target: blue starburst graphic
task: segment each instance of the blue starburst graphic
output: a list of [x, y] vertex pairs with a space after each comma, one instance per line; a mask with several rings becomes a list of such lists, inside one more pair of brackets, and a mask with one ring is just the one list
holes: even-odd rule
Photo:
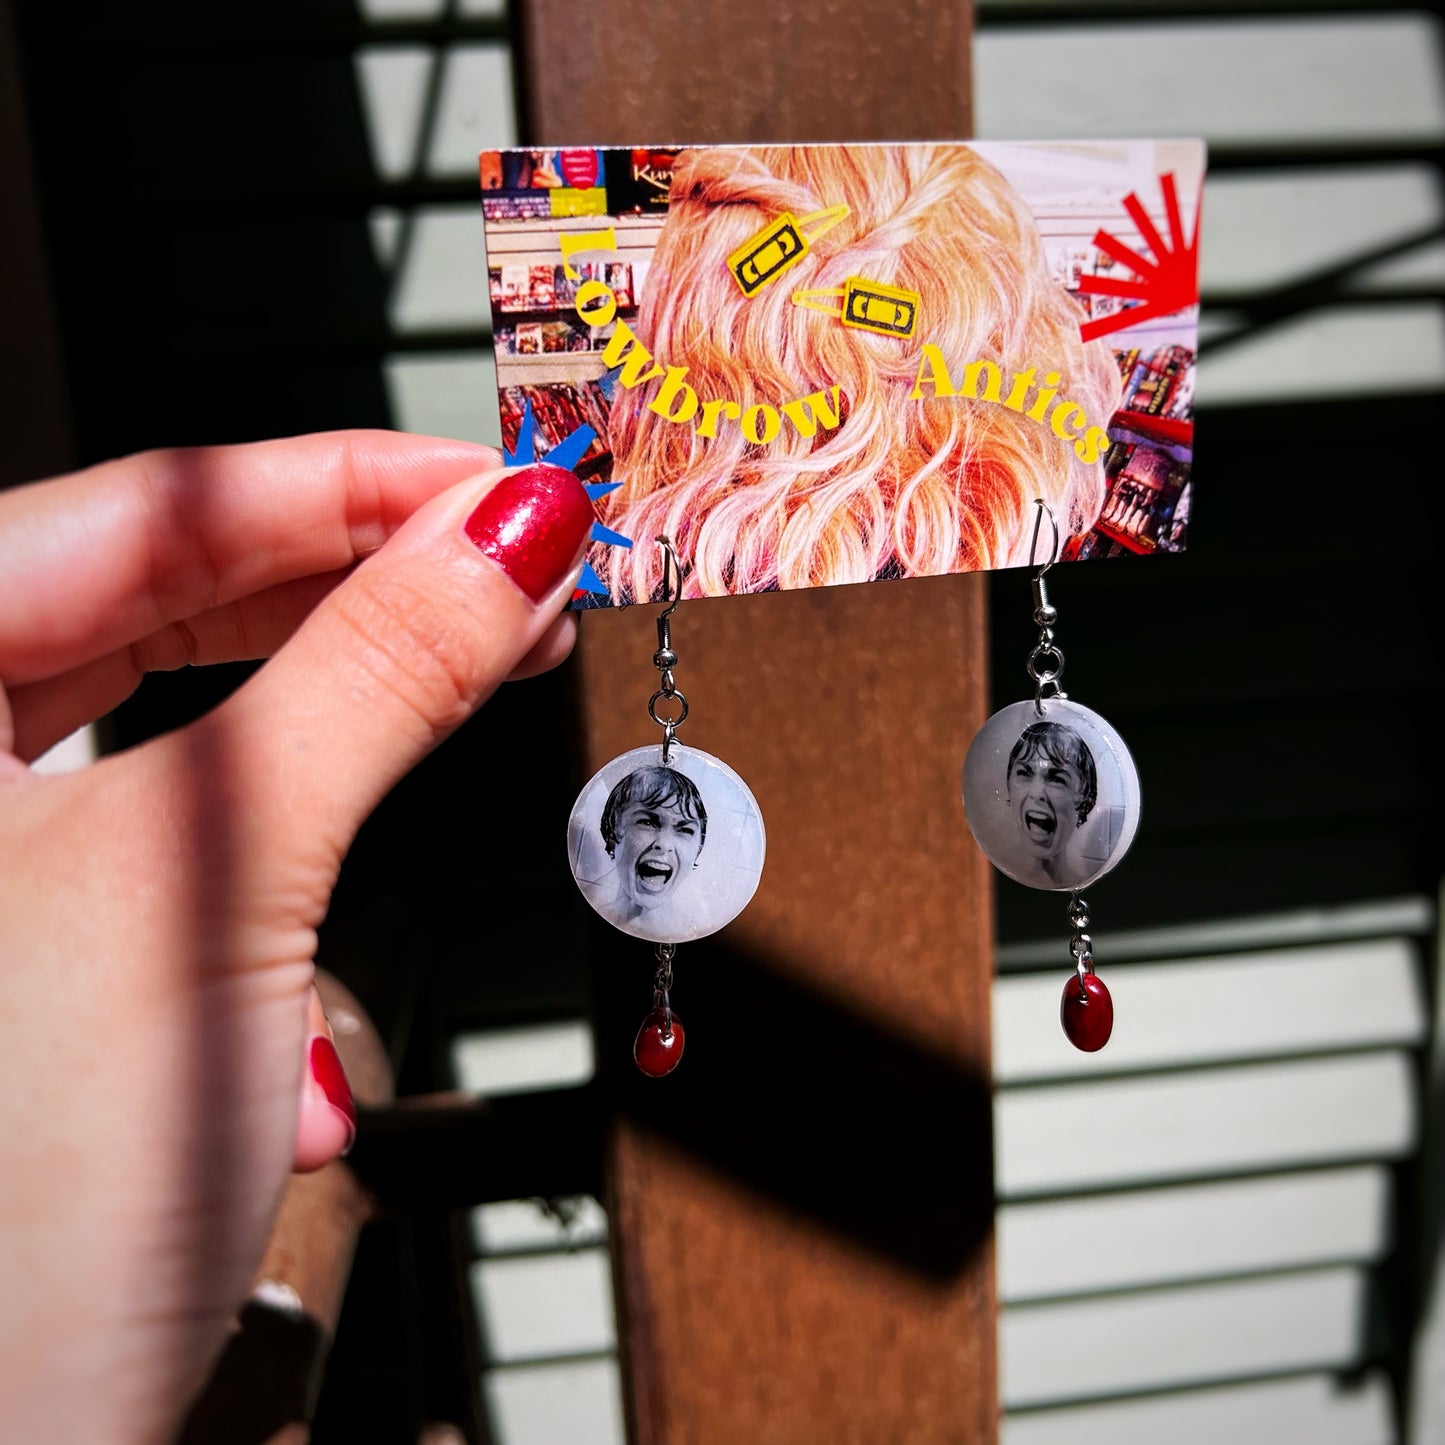
[[[525, 405], [514, 450], [503, 449], [504, 465], [510, 467], [525, 466], [539, 460], [551, 465], [573, 470], [597, 435], [588, 425], [579, 426], [541, 457], [537, 456], [536, 428], [531, 404], [529, 400]], [[577, 585], [577, 592], [608, 595], [609, 589], [597, 575], [589, 563], [585, 563]], [[589, 539], [608, 545], [632, 548], [632, 540], [594, 521]], [[587, 494], [594, 502], [617, 487], [618, 483], [584, 484]]]

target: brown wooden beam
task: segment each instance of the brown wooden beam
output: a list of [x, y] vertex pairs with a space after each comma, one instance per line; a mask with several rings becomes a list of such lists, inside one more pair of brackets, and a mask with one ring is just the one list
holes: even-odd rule
[[[688, 1058], [660, 1085], [630, 1073], [629, 1034], [647, 1008], [651, 961], [647, 945], [598, 930], [601, 1086], [619, 1109], [609, 1145], [609, 1207], [630, 1426], [635, 1445], [991, 1445], [997, 1430], [989, 1090], [990, 889], [985, 866], [968, 840], [958, 795], [961, 759], [986, 710], [982, 579], [945, 578], [683, 604], [674, 621], [679, 681], [693, 707], [681, 741], [720, 755], [751, 784], [767, 819], [769, 861], [753, 904], [717, 940], [679, 948], [674, 1003], [688, 1025]], [[619, 0], [603, 5], [524, 0], [515, 7], [522, 116], [527, 142], [555, 144], [961, 138], [969, 132], [969, 9], [910, 0], [858, 0], [846, 6]], [[653, 682], [653, 607], [586, 615], [579, 667], [585, 768], [657, 737], [644, 711]]]
[[625, 0], [604, 4], [579, 4], [574, 0], [521, 0], [514, 6], [523, 135], [528, 143], [636, 144], [929, 139], [963, 139], [971, 130], [970, 44], [973, 18], [970, 5], [907, 0], [852, 0], [846, 4], [763, 3], [759, 0], [697, 0], [684, 6], [671, 0]]

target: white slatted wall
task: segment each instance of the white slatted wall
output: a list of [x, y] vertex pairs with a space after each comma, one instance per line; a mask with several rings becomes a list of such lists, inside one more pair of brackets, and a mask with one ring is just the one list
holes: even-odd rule
[[[1346, 939], [1244, 953], [1115, 964], [1108, 971], [1121, 1014], [1117, 1037], [1101, 1055], [1078, 1055], [1049, 1027], [1061, 987], [1058, 969], [1004, 973], [994, 988], [996, 1104], [1001, 1376], [1006, 1444], [1220, 1440], [1277, 1445], [1384, 1445], [1395, 1440], [1387, 1379], [1374, 1367], [1377, 1267], [1393, 1249], [1395, 1163], [1412, 1155], [1419, 1140], [1418, 1050], [1428, 1028], [1419, 940], [1404, 931], [1394, 936]], [[1425, 921], [1408, 905], [1398, 919], [1407, 928]]]
[[[1060, 1040], [1055, 1022], [1061, 973], [1022, 950], [1006, 952], [995, 996], [1001, 1379], [1006, 1445], [1388, 1445], [1398, 1439], [1387, 1380], [1375, 1366], [1378, 1266], [1392, 1251], [1398, 1164], [1417, 1149], [1420, 1131], [1418, 1053], [1428, 1034], [1420, 940], [1433, 924], [1429, 903], [1253, 921], [1134, 941], [1136, 960], [1109, 969], [1121, 1016], [1116, 1039], [1101, 1057], [1076, 1056]], [[1205, 316], [1206, 335], [1232, 330], [1229, 302], [1366, 252], [1389, 251], [1352, 282], [1356, 297], [1397, 296], [1388, 306], [1343, 300], [1203, 360], [1202, 404], [1439, 389], [1445, 382], [1445, 334], [1438, 305], [1418, 293], [1445, 278], [1443, 243], [1405, 244], [1442, 224], [1437, 174], [1408, 148], [1445, 138], [1440, 21], [1427, 12], [1214, 19], [1112, 27], [982, 27], [976, 43], [977, 134], [992, 139], [1202, 134], [1216, 146], [1388, 141], [1407, 157], [1394, 163], [1217, 174], [1205, 191], [1204, 290], [1225, 303]], [[521, 1202], [478, 1209], [473, 1284], [488, 1360], [481, 1386], [503, 1445], [620, 1445], [622, 1434], [604, 1217], [593, 1201], [565, 1223]], [[379, 259], [394, 272], [390, 319], [402, 344], [385, 368], [399, 426], [497, 443], [491, 354], [446, 345], [446, 332], [488, 327], [479, 208], [472, 202], [375, 211], [371, 228]], [[509, 57], [500, 44], [387, 44], [385, 25], [442, 17], [443, 0], [363, 0], [379, 40], [356, 58], [378, 172], [388, 179], [472, 177], [478, 149], [514, 141]], [[458, 1082], [485, 1092], [572, 1082], [590, 1073], [590, 1041], [582, 1022], [457, 1041]], [[424, 135], [428, 85], [440, 64], [435, 134]], [[1426, 1409], [1417, 1445], [1445, 1440]], [[463, 15], [496, 15], [495, 2], [464, 0]]]
[[[1116, 1038], [1100, 1056], [1077, 1055], [1055, 1026], [1061, 969], [1023, 962], [1040, 950], [1012, 949], [994, 991], [998, 1277], [1004, 1445], [1263, 1445], [1395, 1445], [1398, 1435], [1387, 1377], [1377, 1366], [1379, 1266], [1394, 1250], [1396, 1166], [1418, 1149], [1420, 1097], [1416, 1058], [1428, 1030], [1421, 938], [1434, 924], [1428, 901], [1239, 922], [1223, 936], [1234, 952], [1192, 955], [1222, 937], [1220, 929], [1177, 930], [1168, 959], [1158, 937], [1113, 940], [1119, 956], [1149, 952], [1108, 970], [1121, 1014]], [[594, 1201], [578, 1201], [578, 1217], [566, 1224], [521, 1201], [476, 1210], [475, 1298], [490, 1356], [483, 1389], [505, 1445], [622, 1442], [604, 1218]], [[486, 1091], [577, 1083], [591, 1054], [587, 1026], [581, 1021], [458, 1039], [455, 1056], [460, 1086]], [[1314, 940], [1242, 952], [1241, 938], [1284, 935]]]

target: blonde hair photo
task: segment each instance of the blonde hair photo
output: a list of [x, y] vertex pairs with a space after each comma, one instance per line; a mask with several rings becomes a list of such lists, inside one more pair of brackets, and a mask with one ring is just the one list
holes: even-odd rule
[[[699, 397], [727, 398], [743, 409], [840, 387], [841, 425], [813, 432], [786, 425], [764, 446], [748, 440], [741, 426], [725, 424], [710, 438], [647, 409], [658, 386], [617, 387], [609, 419], [615, 489], [599, 505], [606, 526], [636, 540], [668, 535], [685, 565], [684, 596], [714, 595], [995, 568], [1026, 563], [1034, 497], [1047, 501], [1067, 536], [1090, 530], [1106, 496], [1102, 460], [1082, 461], [1073, 439], [1007, 404], [916, 391], [925, 343], [936, 344], [957, 386], [968, 362], [996, 364], [1006, 398], [1015, 372], [1058, 373], [1057, 395], [1106, 428], [1122, 394], [1118, 366], [1107, 342], [1081, 342], [1082, 311], [1051, 275], [1030, 208], [994, 167], [965, 145], [941, 145], [696, 149], [677, 155], [667, 210], [633, 330], [660, 364], [685, 367]], [[842, 204], [849, 209], [784, 276], [745, 298], [726, 260], [784, 211], [797, 219]], [[853, 276], [920, 295], [917, 331], [907, 340], [855, 329], [792, 300], [794, 290], [840, 288]], [[596, 547], [591, 560], [616, 603], [650, 598], [661, 584], [657, 547]]]

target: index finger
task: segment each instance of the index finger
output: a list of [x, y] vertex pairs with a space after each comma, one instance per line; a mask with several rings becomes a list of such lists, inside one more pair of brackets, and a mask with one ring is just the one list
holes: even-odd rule
[[496, 452], [478, 445], [381, 431], [353, 431], [237, 446], [148, 452], [0, 494], [0, 680], [13, 687], [55, 675], [146, 637], [158, 629], [279, 583], [343, 568], [378, 548], [420, 505], [452, 485], [497, 464]]

